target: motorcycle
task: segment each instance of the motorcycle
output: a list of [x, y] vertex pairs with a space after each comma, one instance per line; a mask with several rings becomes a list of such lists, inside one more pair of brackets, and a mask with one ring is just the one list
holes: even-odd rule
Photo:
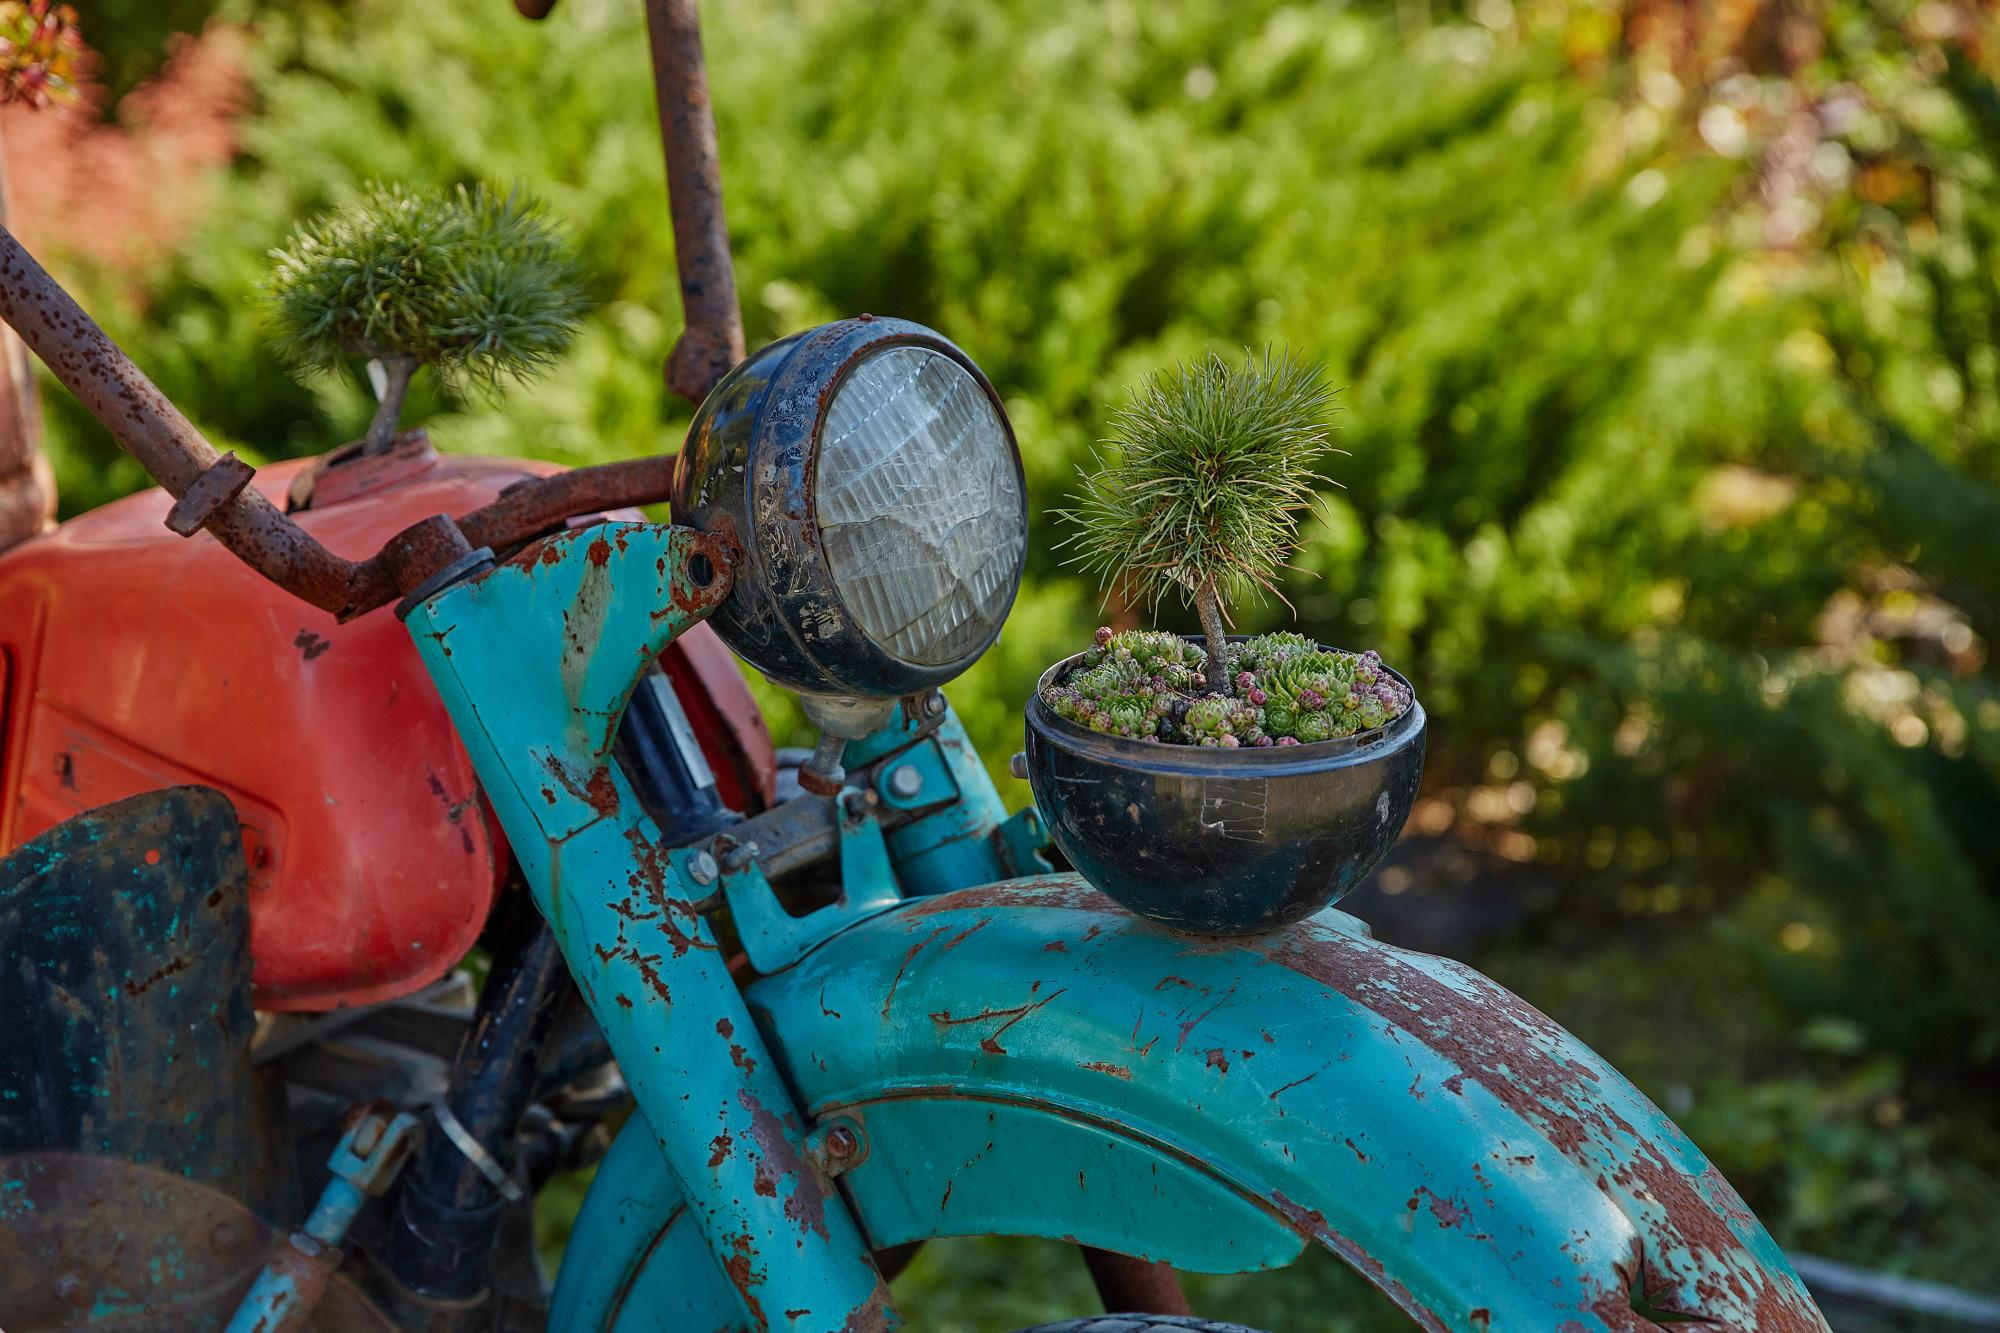
[[[1077, 874], [1056, 869], [1040, 813], [1007, 810], [942, 691], [999, 633], [1029, 539], [1018, 451], [999, 396], [960, 348], [921, 325], [861, 315], [743, 352], [693, 0], [648, 0], [686, 319], [668, 381], [701, 405], [681, 453], [561, 472], [531, 462], [441, 457], [414, 431], [389, 452], [252, 468], [213, 449], [10, 235], [0, 230], [0, 315], [160, 483], [0, 556], [0, 682], [4, 684], [0, 913], [8, 1023], [0, 1053], [0, 1318], [10, 1328], [873, 1330], [900, 1326], [888, 1280], [913, 1246], [940, 1236], [1032, 1235], [1081, 1245], [1119, 1330], [1197, 1328], [1173, 1273], [1273, 1270], [1324, 1246], [1428, 1330], [1640, 1330], [1681, 1323], [1765, 1333], [1827, 1328], [1778, 1246], [1694, 1145], [1608, 1064], [1527, 1004], [1464, 965], [1387, 946], [1335, 909], [1279, 932], [1228, 939], [1178, 934], [1122, 911]], [[559, 1170], [597, 1163], [551, 1290], [539, 1279], [527, 1226], [534, 1193]], [[822, 743], [783, 774], [730, 650], [798, 692]]]

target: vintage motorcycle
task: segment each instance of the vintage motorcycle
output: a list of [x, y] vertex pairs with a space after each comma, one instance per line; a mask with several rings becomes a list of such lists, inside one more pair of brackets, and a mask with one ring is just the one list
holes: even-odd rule
[[[667, 373], [700, 407], [682, 452], [561, 473], [531, 462], [441, 457], [414, 431], [389, 452], [252, 469], [214, 450], [6, 232], [0, 230], [0, 314], [162, 485], [73, 520], [0, 558], [0, 896], [0, 1325], [33, 1328], [867, 1330], [899, 1325], [887, 1280], [912, 1246], [935, 1236], [1036, 1235], [1081, 1245], [1121, 1330], [1194, 1326], [1172, 1273], [1271, 1270], [1324, 1245], [1428, 1330], [1633, 1330], [1680, 1323], [1766, 1333], [1827, 1327], [1772, 1239], [1685, 1137], [1605, 1062], [1509, 992], [1459, 964], [1386, 946], [1336, 910], [1274, 934], [1183, 936], [1122, 911], [1075, 873], [1055, 873], [1038, 811], [1007, 812], [942, 692], [998, 635], [1029, 541], [1020, 460], [1001, 400], [970, 358], [936, 332], [893, 318], [844, 319], [743, 356], [692, 0], [648, 0], [687, 326]], [[551, 1292], [543, 1289], [526, 1226], [534, 1191], [557, 1170], [599, 1162]], [[823, 741], [783, 774], [728, 649], [798, 692]], [[649, 523], [631, 507], [663, 500], [675, 521]]]

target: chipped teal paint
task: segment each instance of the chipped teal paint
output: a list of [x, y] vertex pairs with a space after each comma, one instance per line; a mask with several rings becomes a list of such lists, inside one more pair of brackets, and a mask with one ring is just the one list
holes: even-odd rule
[[[1257, 941], [1178, 937], [1120, 911], [1073, 876], [1047, 876], [910, 902], [858, 924], [746, 993], [768, 1043], [815, 1121], [846, 1115], [866, 1130], [867, 1156], [841, 1179], [871, 1244], [993, 1231], [1073, 1238], [1193, 1269], [1254, 1269], [1283, 1263], [1310, 1242], [1335, 1250], [1429, 1329], [1637, 1333], [1655, 1326], [1634, 1310], [1634, 1293], [1740, 1333], [1826, 1329], [1774, 1242], [1672, 1123], [1592, 1052], [1501, 988], [1458, 964], [1387, 947], [1338, 911]], [[600, 1174], [571, 1237], [584, 1259], [563, 1271], [554, 1327], [645, 1329], [658, 1300], [705, 1328], [727, 1294], [641, 1134], [627, 1130]]]
[[[324, 1276], [339, 1264], [338, 1250], [369, 1195], [383, 1193], [405, 1162], [419, 1125], [416, 1115], [403, 1113], [393, 1116], [371, 1110], [349, 1127], [328, 1157], [329, 1179], [307, 1220], [287, 1242], [291, 1252], [263, 1269], [238, 1307], [224, 1333], [258, 1333], [298, 1326], [324, 1289]], [[303, 1288], [294, 1264], [320, 1268], [320, 1281]]]
[[[888, 844], [902, 889], [911, 896], [944, 892], [1001, 878], [1005, 873], [994, 832], [1008, 816], [995, 787], [955, 714], [948, 709], [930, 739], [922, 740], [905, 752], [913, 757], [929, 781], [936, 780], [939, 765], [958, 799], [900, 827], [888, 835]], [[920, 727], [900, 714], [881, 731], [849, 746], [846, 761], [850, 771], [875, 762], [918, 736]], [[898, 756], [882, 764], [884, 782], [904, 758]]]
[[[645, 1119], [707, 1249], [719, 1255], [731, 1275], [731, 1306], [754, 1327], [812, 1332], [893, 1328], [895, 1313], [845, 1205], [802, 1152], [804, 1127], [740, 997], [711, 931], [692, 904], [707, 893], [686, 875], [690, 852], [669, 850], [609, 755], [617, 721], [640, 675], [679, 632], [708, 614], [728, 589], [726, 549], [686, 529], [611, 522], [551, 537], [510, 561], [441, 592], [411, 612], [407, 622], [532, 890], [645, 1113]], [[718, 572], [706, 588], [696, 588], [687, 564], [699, 552]]]
[[864, 917], [886, 909], [902, 900], [880, 825], [866, 807], [855, 800], [863, 794], [852, 788], [845, 790], [837, 819], [838, 857], [843, 895], [835, 902], [803, 916], [794, 916], [779, 898], [763, 872], [754, 862], [723, 876], [722, 887], [738, 937], [753, 968], [760, 973], [778, 971], [794, 963], [817, 944]]

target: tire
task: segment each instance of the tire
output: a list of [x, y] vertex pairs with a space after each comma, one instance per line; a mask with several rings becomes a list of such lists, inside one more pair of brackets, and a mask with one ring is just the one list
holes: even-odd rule
[[1085, 1315], [1080, 1319], [1065, 1319], [1060, 1323], [1042, 1323], [1019, 1333], [1163, 1333], [1168, 1329], [1179, 1329], [1184, 1333], [1256, 1333], [1256, 1329], [1248, 1329], [1239, 1323], [1217, 1323], [1212, 1319], [1197, 1319], [1191, 1315]]

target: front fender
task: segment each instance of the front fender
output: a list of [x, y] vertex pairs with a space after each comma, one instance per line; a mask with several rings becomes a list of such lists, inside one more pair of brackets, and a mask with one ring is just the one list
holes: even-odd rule
[[[1121, 911], [1074, 876], [1049, 876], [916, 900], [850, 928], [784, 972], [755, 982], [747, 997], [786, 1076], [816, 1125], [845, 1117], [862, 1129], [863, 1157], [841, 1179], [871, 1244], [990, 1232], [1066, 1237], [1199, 1271], [1275, 1267], [1315, 1241], [1336, 1251], [1427, 1329], [1639, 1330], [1679, 1315], [1747, 1333], [1826, 1328], [1777, 1247], [1731, 1189], [1676, 1128], [1608, 1065], [1540, 1013], [1467, 967], [1384, 945], [1337, 911], [1259, 940], [1176, 936]], [[653, 1269], [687, 1264], [671, 1237], [673, 1200], [647, 1185], [638, 1215], [652, 1259], [613, 1262], [620, 1291], [643, 1294]], [[601, 1208], [634, 1219], [635, 1150]]]

